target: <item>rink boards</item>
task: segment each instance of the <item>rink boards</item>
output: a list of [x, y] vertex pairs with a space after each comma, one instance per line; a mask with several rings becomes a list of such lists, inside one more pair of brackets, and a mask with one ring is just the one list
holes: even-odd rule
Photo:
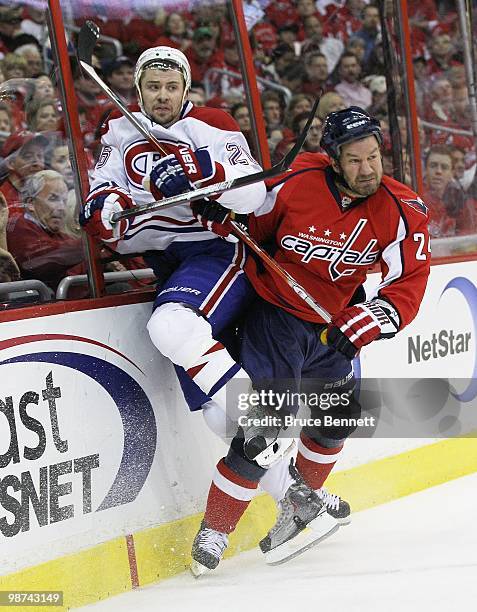
[[[150, 313], [150, 302], [30, 318], [0, 323], [0, 535], [2, 547], [0, 589], [64, 589], [66, 606], [82, 605], [177, 573], [187, 565], [190, 543], [203, 510], [213, 468], [226, 446], [207, 429], [200, 413], [188, 413], [171, 366], [153, 348], [144, 327]], [[472, 413], [475, 409], [477, 292], [477, 271], [474, 262], [433, 267], [427, 292], [417, 319], [392, 341], [383, 341], [366, 348], [355, 365], [363, 380], [400, 380], [398, 387], [408, 386], [416, 402], [442, 402], [436, 410], [420, 414], [413, 423], [395, 407], [379, 414], [386, 427], [369, 438], [350, 439], [338, 470], [329, 480], [329, 487], [346, 497], [357, 511], [477, 470], [477, 450], [473, 436], [463, 436], [472, 429]], [[263, 495], [255, 499], [232, 540], [230, 554], [254, 546], [273, 521], [273, 504]], [[429, 383], [429, 379], [451, 379], [444, 399], [431, 393], [443, 383]]]

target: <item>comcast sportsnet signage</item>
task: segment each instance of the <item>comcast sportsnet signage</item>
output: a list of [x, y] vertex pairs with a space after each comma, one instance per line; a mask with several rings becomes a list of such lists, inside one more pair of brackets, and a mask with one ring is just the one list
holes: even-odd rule
[[48, 531], [54, 525], [66, 525], [84, 517], [129, 504], [137, 499], [149, 475], [156, 450], [157, 438], [156, 420], [151, 402], [144, 388], [145, 376], [140, 367], [121, 351], [93, 338], [56, 333], [44, 334], [37, 333], [0, 340], [0, 539], [20, 539], [33, 532]]

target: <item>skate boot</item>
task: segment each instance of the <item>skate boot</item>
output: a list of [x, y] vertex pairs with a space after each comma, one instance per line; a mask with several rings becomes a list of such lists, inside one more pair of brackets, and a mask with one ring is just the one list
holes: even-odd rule
[[285, 562], [297, 556], [318, 543], [338, 530], [339, 525], [336, 519], [326, 512], [326, 507], [315, 492], [305, 484], [301, 477], [290, 486], [283, 499], [279, 503], [279, 514], [275, 524], [264, 539], [258, 544], [265, 556], [265, 562], [272, 565]]
[[282, 417], [275, 411], [259, 406], [254, 406], [248, 412], [246, 416], [246, 424], [242, 426], [244, 438], [244, 452], [246, 457], [250, 460], [255, 460], [261, 467], [269, 467], [280, 459], [293, 449], [294, 445], [294, 439], [285, 437], [279, 439], [279, 435], [282, 430]]
[[331, 493], [323, 487], [315, 491], [318, 496], [325, 506], [328, 513], [336, 519], [340, 525], [348, 525], [351, 521], [351, 510], [348, 502], [340, 498], [340, 496]]
[[192, 546], [192, 553], [191, 572], [196, 578], [205, 573], [216, 568], [220, 561], [224, 552], [228, 545], [228, 535], [214, 530], [208, 527], [203, 520]]

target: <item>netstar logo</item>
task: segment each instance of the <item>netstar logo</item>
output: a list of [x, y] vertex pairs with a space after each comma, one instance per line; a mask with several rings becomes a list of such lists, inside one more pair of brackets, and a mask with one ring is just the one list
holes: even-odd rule
[[345, 264], [362, 265], [369, 265], [375, 262], [379, 254], [379, 250], [372, 250], [377, 243], [377, 239], [371, 239], [363, 250], [352, 249], [352, 247], [367, 222], [367, 219], [360, 219], [348, 238], [344, 244], [340, 247], [331, 245], [319, 244], [314, 244], [309, 240], [290, 235], [284, 236], [281, 241], [281, 246], [287, 250], [291, 250], [300, 255], [302, 263], [308, 263], [314, 259], [318, 259], [331, 262], [328, 268], [331, 279], [334, 281], [343, 276], [351, 275], [356, 271], [356, 267], [350, 268]]
[[437, 333], [433, 333], [430, 339], [425, 339], [419, 334], [414, 337], [408, 337], [408, 364], [417, 362], [446, 357], [449, 355], [459, 354], [464, 352], [468, 352], [471, 338], [471, 332], [460, 333], [456, 333], [452, 330], [444, 329]]

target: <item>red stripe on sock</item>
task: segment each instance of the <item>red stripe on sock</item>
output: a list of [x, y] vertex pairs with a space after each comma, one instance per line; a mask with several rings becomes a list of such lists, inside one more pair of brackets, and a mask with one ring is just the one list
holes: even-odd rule
[[232, 470], [225, 464], [222, 458], [217, 465], [218, 471], [226, 478], [233, 483], [245, 488], [252, 489], [256, 489], [258, 486], [258, 482], [251, 481], [241, 476]]
[[231, 533], [235, 528], [238, 522], [248, 506], [250, 502], [235, 499], [227, 494], [212, 483], [208, 495], [206, 510], [204, 518], [207, 526], [217, 531], [224, 533]]

